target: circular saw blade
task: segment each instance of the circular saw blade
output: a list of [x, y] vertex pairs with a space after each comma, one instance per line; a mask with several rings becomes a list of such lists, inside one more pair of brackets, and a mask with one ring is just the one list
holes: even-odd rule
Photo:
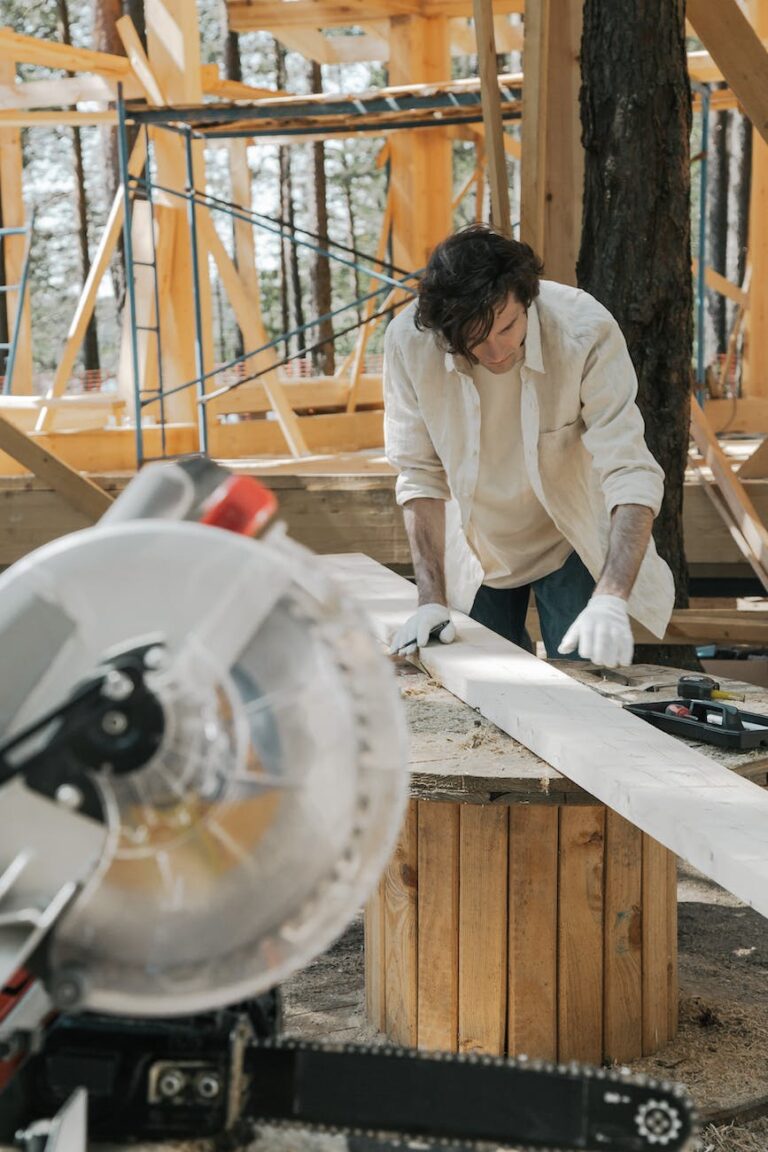
[[287, 540], [272, 545], [191, 523], [140, 521], [78, 533], [40, 549], [0, 578], [1, 592], [19, 581], [75, 624], [12, 721], [13, 730], [61, 702], [116, 651], [151, 642], [154, 660], [145, 680], [163, 708], [164, 732], [155, 754], [138, 769], [118, 774], [107, 765], [93, 772], [110, 822], [109, 848], [100, 867], [56, 929], [49, 953], [52, 978], [77, 988], [80, 1007], [123, 1014], [168, 1015], [206, 1010], [260, 993], [306, 963], [333, 939], [364, 900], [393, 847], [407, 794], [404, 721], [392, 672], [356, 611], [345, 601], [308, 552]]

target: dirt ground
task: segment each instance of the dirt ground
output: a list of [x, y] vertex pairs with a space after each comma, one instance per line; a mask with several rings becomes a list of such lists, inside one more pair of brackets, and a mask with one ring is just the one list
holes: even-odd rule
[[[705, 1120], [699, 1140], [699, 1152], [765, 1152], [768, 1147], [768, 922], [702, 876], [682, 866], [679, 891], [679, 922], [680, 1028], [678, 1038], [657, 1055], [631, 1066], [657, 1077], [681, 1081], [688, 1087]], [[285, 1028], [288, 1033], [307, 1037], [369, 1042], [377, 1038], [364, 1017], [362, 923], [357, 919], [331, 951], [317, 960], [285, 987]], [[263, 1130], [248, 1152], [346, 1152], [345, 1138]]]

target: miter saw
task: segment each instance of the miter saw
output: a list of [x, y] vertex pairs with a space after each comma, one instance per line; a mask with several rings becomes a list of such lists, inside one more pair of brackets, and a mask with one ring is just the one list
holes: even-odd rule
[[248, 1118], [406, 1140], [635, 1152], [684, 1149], [693, 1129], [690, 1103], [681, 1089], [615, 1071], [378, 1047], [326, 1046], [281, 1039], [274, 988], [331, 943], [365, 900], [393, 848], [407, 796], [405, 729], [393, 673], [363, 621], [312, 555], [289, 539], [275, 519], [273, 495], [248, 477], [233, 475], [204, 459], [145, 467], [97, 526], [46, 545], [0, 576], [0, 1088], [0, 1141], [14, 1136], [29, 1149], [83, 1147], [87, 1089], [94, 1135], [160, 1137], [213, 1134]]

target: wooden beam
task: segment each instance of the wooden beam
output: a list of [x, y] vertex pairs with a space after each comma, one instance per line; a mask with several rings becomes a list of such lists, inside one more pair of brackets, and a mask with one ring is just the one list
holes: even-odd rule
[[[523, 43], [523, 24], [511, 25], [507, 16], [498, 16], [494, 17], [494, 36], [497, 52], [505, 54], [522, 51]], [[457, 18], [449, 21], [449, 31], [452, 54], [463, 55], [475, 55], [477, 50], [477, 39], [472, 20]]]
[[[392, 197], [392, 226], [393, 262], [401, 268], [414, 271], [424, 267], [433, 248], [452, 231], [451, 197], [452, 193], [452, 162], [451, 141], [441, 127], [393, 133], [390, 142], [390, 190]], [[450, 75], [451, 67], [447, 22], [442, 16], [428, 20], [414, 16], [398, 16], [391, 19], [390, 42], [391, 53], [389, 75], [392, 86], [405, 88], [415, 82], [419, 86], [438, 86]]]
[[57, 456], [43, 448], [0, 414], [0, 451], [7, 453], [51, 487], [72, 507], [86, 516], [90, 522], [95, 522], [112, 503], [111, 498], [97, 485], [71, 468]]
[[[164, 219], [163, 228], [173, 232], [170, 241], [161, 236], [158, 248], [158, 275], [169, 287], [160, 300], [160, 325], [162, 333], [162, 373], [164, 390], [170, 391], [197, 378], [195, 309], [193, 295], [193, 257], [186, 203], [175, 197], [169, 197], [174, 210]], [[161, 92], [169, 105], [202, 104], [200, 31], [196, 5], [188, 0], [145, 0], [148, 58]], [[188, 190], [184, 141], [177, 134], [157, 130], [153, 138], [157, 183], [181, 192]], [[199, 299], [203, 373], [213, 369], [213, 328], [211, 291], [206, 252], [198, 237], [196, 257], [199, 271]], [[166, 418], [176, 422], [194, 421], [198, 414], [194, 387], [169, 395], [166, 404]], [[196, 140], [193, 144], [193, 182], [196, 189], [205, 189], [204, 144]]]
[[147, 56], [136, 29], [130, 16], [126, 15], [119, 18], [116, 23], [116, 27], [135, 75], [141, 85], [148, 103], [155, 106], [161, 106], [167, 104], [165, 100], [156, 76]]
[[[84, 101], [106, 104], [116, 100], [117, 83], [105, 77], [85, 74], [78, 76], [36, 81], [14, 82], [13, 78], [0, 86], [0, 110], [70, 107]], [[131, 99], [143, 94], [142, 88], [134, 78], [126, 77], [123, 81], [124, 97]]]
[[509, 238], [512, 234], [512, 228], [505, 152], [503, 142], [503, 130], [497, 74], [497, 63], [492, 0], [473, 0], [474, 19], [477, 42], [478, 70], [480, 74], [487, 173], [491, 199], [491, 216], [494, 227]]
[[[323, 0], [322, 4], [314, 0], [294, 0], [290, 3], [275, 4], [270, 0], [246, 0], [242, 2], [232, 0], [227, 6], [229, 27], [235, 31], [270, 31], [275, 27], [322, 27], [359, 25], [375, 20], [382, 20], [398, 16], [420, 16], [424, 18], [444, 17], [451, 18], [472, 16], [471, 0]], [[494, 0], [495, 15], [524, 12], [525, 0]]]
[[756, 397], [752, 398], [739, 398], [706, 400], [704, 410], [709, 425], [715, 434], [723, 432], [734, 435], [743, 433], [757, 435], [768, 434], [768, 398]]
[[202, 91], [207, 95], [215, 95], [232, 102], [243, 101], [250, 102], [261, 99], [281, 98], [289, 94], [280, 90], [255, 86], [221, 77], [219, 73], [218, 64], [201, 65], [201, 83]]
[[[23, 159], [20, 129], [6, 126], [0, 129], [0, 204], [2, 208], [2, 223], [7, 227], [24, 227], [28, 222], [23, 193]], [[11, 340], [17, 317], [19, 322], [18, 340], [12, 385], [14, 393], [31, 393], [33, 389], [33, 366], [29, 285], [25, 301], [20, 301], [18, 291], [8, 291], [3, 296], [8, 328], [8, 340]], [[17, 285], [21, 282], [28, 238], [22, 234], [6, 236], [2, 242], [6, 285]], [[0, 58], [0, 81], [9, 84], [15, 81], [16, 69], [14, 63]]]
[[760, 37], [762, 30], [755, 31], [735, 0], [687, 0], [687, 14], [695, 29], [697, 35], [722, 71], [723, 76], [739, 100], [756, 131], [768, 142], [768, 55]]
[[[747, 308], [749, 304], [749, 294], [708, 265], [705, 269], [704, 277], [706, 285], [713, 290], [737, 303], [743, 308]], [[693, 259], [692, 264], [692, 270], [695, 277], [698, 272], [698, 259]]]
[[66, 110], [6, 110], [0, 110], [0, 128], [14, 128], [58, 126], [80, 127], [100, 124], [117, 125], [117, 115], [115, 111], [106, 109], [88, 111]]
[[[121, 186], [116, 193], [70, 325], [63, 351], [60, 356], [53, 383], [48, 395], [52, 397], [61, 396], [66, 389], [79, 350], [92, 315], [101, 281], [108, 268], [123, 225], [124, 209], [124, 194]], [[144, 135], [139, 133], [129, 158], [129, 171], [134, 178], [142, 172], [146, 159], [146, 148]], [[50, 428], [52, 416], [48, 409], [42, 408], [37, 427], [38, 432]]]
[[[745, 319], [746, 333], [742, 371], [742, 393], [748, 397], [768, 397], [768, 291], [765, 286], [768, 268], [768, 137], [744, 105], [753, 122], [749, 217], [749, 257], [752, 287], [750, 309]], [[750, 10], [756, 35], [768, 35], [768, 3], [764, 0], [751, 0]], [[761, 73], [766, 101], [763, 114], [768, 118], [768, 55], [763, 47], [758, 45], [762, 54]]]
[[526, 10], [525, 31], [525, 79], [523, 95], [521, 194], [521, 239], [530, 244], [545, 263], [548, 277], [575, 286], [577, 257], [580, 240], [583, 182], [583, 155], [579, 109], [580, 67], [579, 61], [583, 0], [563, 0], [555, 6], [551, 0], [529, 0]]
[[694, 440], [706, 464], [710, 468], [721, 497], [757, 564], [756, 571], [768, 590], [768, 532], [716, 439], [698, 402], [691, 397], [691, 429]]
[[126, 57], [66, 45], [32, 36], [22, 35], [6, 27], [0, 29], [0, 57], [10, 61], [66, 70], [70, 72], [89, 72], [119, 80], [131, 75], [131, 65]]
[[[451, 645], [431, 645], [420, 650], [420, 659], [432, 677], [578, 785], [764, 915], [768, 917], [768, 793], [695, 750], [669, 736], [460, 613], [454, 614], [459, 639]], [[364, 609], [376, 635], [385, 643], [417, 606], [414, 585], [363, 556], [335, 556], [324, 563], [339, 584]]]
[[289, 50], [297, 52], [308, 59], [324, 64], [336, 63], [332, 50], [319, 27], [299, 27], [292, 26], [272, 26], [269, 32]]
[[[201, 208], [198, 220], [201, 235], [217, 266], [221, 280], [241, 330], [246, 347], [259, 347], [264, 341], [264, 326], [255, 321], [259, 300], [252, 300], [231, 258], [225, 248], [207, 211]], [[261, 379], [284, 436], [290, 452], [295, 457], [309, 455], [309, 450], [302, 434], [299, 422], [275, 374], [267, 373]], [[249, 366], [257, 367], [258, 357], [247, 362]], [[275, 357], [268, 354], [261, 358], [267, 363]]]

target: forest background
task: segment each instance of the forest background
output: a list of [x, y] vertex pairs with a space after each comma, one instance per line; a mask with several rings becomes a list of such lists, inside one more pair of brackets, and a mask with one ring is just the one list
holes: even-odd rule
[[[30, 277], [35, 385], [42, 392], [50, 381], [118, 180], [115, 128], [28, 127], [22, 132], [25, 202], [34, 222]], [[336, 137], [320, 142], [281, 146], [263, 142], [248, 149], [253, 178], [251, 207], [288, 232], [304, 229], [371, 255], [376, 251], [386, 195], [387, 167], [382, 162], [384, 137]], [[255, 85], [294, 92], [360, 92], [387, 84], [386, 67], [377, 63], [321, 66], [283, 47], [267, 33], [229, 33], [224, 0], [198, 0], [202, 64], [217, 64], [223, 76]], [[707, 263], [739, 285], [744, 280], [750, 176], [751, 128], [739, 111], [715, 112], [710, 125], [706, 185], [692, 172], [692, 232], [696, 238], [701, 204], [705, 206]], [[363, 296], [369, 284], [364, 270], [330, 262], [309, 249], [281, 240], [274, 230], [257, 230], [256, 242], [263, 317], [272, 338]], [[0, 0], [0, 23], [19, 33], [122, 54], [124, 50], [114, 24], [127, 12], [143, 37], [142, 0], [44, 0], [32, 6], [22, 0]], [[101, 286], [94, 316], [71, 384], [77, 391], [85, 379], [110, 389], [117, 373], [125, 278], [119, 252]], [[221, 363], [243, 352], [237, 325], [212, 264], [215, 358]], [[725, 351], [734, 305], [714, 293], [707, 300], [704, 361], [712, 365]], [[207, 190], [214, 196], [231, 199], [225, 148], [207, 148]], [[310, 363], [313, 371], [333, 373], [337, 359], [349, 353], [355, 337], [351, 332], [315, 352]], [[473, 143], [453, 142], [454, 189], [463, 187], [477, 164]], [[473, 193], [454, 206], [454, 226], [491, 215], [487, 188], [478, 201]], [[517, 235], [520, 191], [520, 164], [507, 160], [512, 220]], [[454, 56], [452, 79], [478, 75], [475, 55]], [[692, 165], [701, 164], [701, 119], [694, 117], [691, 145]], [[52, 77], [52, 70], [19, 64], [17, 74], [21, 81]], [[525, 64], [521, 53], [498, 57], [498, 71], [515, 72]], [[312, 332], [286, 342], [285, 353], [295, 354], [318, 337]], [[221, 238], [232, 253], [232, 221], [216, 213]], [[368, 347], [375, 371], [382, 333], [379, 329]], [[346, 312], [336, 326], [347, 329], [356, 317]], [[504, 129], [519, 139], [519, 123]], [[354, 27], [337, 34], [355, 35]], [[690, 50], [702, 47], [692, 39]]]

